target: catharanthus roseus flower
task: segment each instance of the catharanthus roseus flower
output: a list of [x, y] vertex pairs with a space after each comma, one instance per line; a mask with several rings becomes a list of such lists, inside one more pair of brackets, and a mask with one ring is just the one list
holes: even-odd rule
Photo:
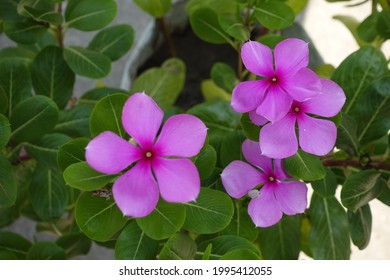
[[263, 117], [272, 122], [278, 121], [287, 114], [292, 104], [293, 100], [302, 101], [319, 93], [321, 87], [319, 78], [314, 72], [307, 68], [309, 59], [308, 44], [302, 40], [291, 38], [282, 41], [276, 45], [273, 55], [270, 48], [260, 43], [254, 41], [250, 41], [244, 44], [241, 50], [242, 61], [247, 69], [253, 73], [263, 78], [259, 80], [240, 82], [234, 89], [232, 95], [232, 106], [234, 110], [240, 113], [250, 112], [251, 120], [255, 113]]
[[298, 141], [296, 135], [295, 127], [296, 121], [298, 124], [299, 146], [306, 152], [320, 156], [325, 155], [331, 151], [335, 145], [337, 133], [337, 129], [335, 125], [332, 121], [310, 117], [306, 114], [311, 114], [323, 117], [333, 117], [340, 111], [345, 102], [345, 95], [343, 91], [337, 84], [330, 80], [321, 79], [322, 87], [322, 93], [302, 102], [294, 101], [287, 115], [280, 120], [274, 123], [268, 123], [260, 130], [260, 147], [263, 155], [273, 158], [285, 158], [294, 155], [298, 149]]
[[[231, 163], [224, 169], [221, 175], [222, 182], [228, 194], [234, 198], [240, 198], [247, 194], [252, 198], [248, 206], [248, 212], [255, 225], [259, 227], [267, 227], [275, 224], [282, 218], [283, 212], [287, 215], [293, 215], [304, 212], [307, 206], [307, 186], [303, 183], [299, 181], [291, 180], [284, 171], [281, 160], [273, 160], [262, 155], [258, 143], [249, 140], [245, 140], [242, 146], [242, 151], [245, 158], [250, 164], [238, 160]], [[255, 189], [258, 185], [263, 185], [260, 190]]]
[[169, 202], [189, 202], [196, 199], [200, 190], [200, 181], [199, 174], [193, 162], [185, 157], [192, 157], [199, 153], [204, 144], [207, 132], [207, 128], [200, 119], [192, 115], [182, 114], [170, 117], [163, 126], [159, 135], [155, 141], [163, 119], [163, 112], [150, 97], [142, 93], [136, 93], [127, 100], [123, 109], [122, 118], [122, 123], [125, 130], [138, 145], [133, 144], [123, 139], [114, 133], [109, 131], [103, 132], [89, 142], [86, 148], [86, 159], [90, 166], [100, 172], [107, 174], [116, 174], [134, 163], [136, 164], [117, 179], [112, 188], [114, 199], [124, 215], [135, 217], [145, 217], [156, 207], [160, 193], [163, 199]]

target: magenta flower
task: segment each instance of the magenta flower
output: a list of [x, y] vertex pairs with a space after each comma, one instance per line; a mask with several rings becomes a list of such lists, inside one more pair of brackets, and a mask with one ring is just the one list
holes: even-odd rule
[[[233, 161], [225, 168], [221, 174], [222, 182], [228, 194], [234, 198], [240, 198], [247, 194], [252, 198], [248, 206], [248, 212], [255, 225], [259, 227], [267, 227], [275, 224], [282, 218], [283, 212], [287, 215], [293, 215], [304, 212], [307, 207], [307, 187], [303, 182], [291, 180], [284, 171], [281, 160], [273, 160], [261, 155], [261, 151], [258, 143], [249, 140], [245, 140], [242, 146], [242, 151], [245, 158], [252, 166], [242, 161]], [[258, 186], [263, 184], [260, 190], [254, 189]]]
[[132, 167], [117, 179], [112, 189], [114, 199], [125, 216], [143, 217], [151, 213], [156, 206], [160, 193], [163, 199], [169, 202], [178, 203], [189, 202], [196, 199], [200, 190], [200, 180], [198, 171], [193, 162], [185, 157], [192, 157], [199, 153], [204, 144], [207, 132], [206, 126], [195, 116], [184, 114], [172, 116], [164, 124], [156, 141], [155, 140], [163, 120], [163, 112], [150, 97], [142, 93], [136, 93], [128, 99], [123, 109], [122, 118], [122, 123], [125, 130], [138, 145], [133, 144], [123, 139], [111, 131], [106, 131], [100, 134], [91, 141], [86, 148], [86, 159], [90, 166], [100, 172], [107, 174], [115, 174], [135, 163]]
[[285, 116], [288, 112], [292, 104], [293, 100], [302, 101], [319, 93], [320, 89], [320, 82], [318, 77], [314, 72], [307, 68], [309, 59], [308, 52], [308, 44], [302, 40], [290, 38], [282, 41], [276, 45], [273, 56], [271, 49], [260, 43], [253, 41], [249, 41], [242, 46], [241, 52], [242, 60], [246, 68], [253, 73], [261, 77], [260, 80], [240, 82], [234, 89], [232, 95], [232, 108], [239, 113], [254, 112], [272, 122], [276, 122]]
[[310, 117], [306, 114], [312, 114], [323, 117], [333, 117], [340, 111], [344, 104], [345, 100], [345, 95], [343, 91], [337, 84], [330, 80], [321, 79], [322, 87], [322, 92], [318, 95], [306, 100], [302, 102], [294, 101], [287, 115], [280, 120], [274, 123], [268, 123], [260, 130], [260, 145], [263, 155], [273, 158], [285, 158], [294, 155], [298, 149], [298, 141], [296, 135], [295, 125], [298, 121], [299, 145], [303, 151], [320, 156], [325, 155], [331, 151], [335, 145], [337, 133], [337, 129], [335, 125], [332, 121]]

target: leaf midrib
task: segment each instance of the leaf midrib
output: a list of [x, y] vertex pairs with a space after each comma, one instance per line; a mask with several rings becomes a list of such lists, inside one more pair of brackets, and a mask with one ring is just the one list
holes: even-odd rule
[[23, 124], [13, 131], [12, 131], [10, 139], [12, 137], [18, 132], [27, 126], [38, 118], [43, 114], [49, 109], [51, 108], [48, 106], [43, 110], [41, 111], [33, 117]]
[[105, 75], [105, 72], [96, 64], [87, 57], [80, 52], [75, 49], [71, 47], [66, 48], [66, 50], [67, 50], [75, 54], [75, 55], [80, 57], [94, 68], [102, 75]]

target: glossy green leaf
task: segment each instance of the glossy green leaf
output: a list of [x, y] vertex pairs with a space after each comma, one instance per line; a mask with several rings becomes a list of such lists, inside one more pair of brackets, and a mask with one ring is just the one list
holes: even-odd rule
[[350, 211], [355, 212], [361, 207], [365, 205], [370, 201], [375, 198], [379, 195], [382, 189], [380, 177], [380, 173], [375, 170], [364, 170], [357, 173], [349, 176], [346, 180], [341, 191], [341, 200], [344, 206]]
[[90, 120], [90, 125], [91, 135], [94, 137], [105, 131], [111, 131], [122, 137], [126, 134], [122, 126], [122, 111], [125, 103], [130, 96], [123, 94], [114, 94], [106, 97], [100, 100], [95, 106], [92, 112]]
[[151, 238], [155, 240], [160, 240], [168, 238], [180, 230], [184, 223], [186, 215], [186, 208], [181, 204], [175, 204], [166, 202], [161, 198], [158, 204], [151, 214], [143, 218], [136, 219], [137, 223], [141, 229], [147, 235]]
[[378, 18], [376, 24], [376, 29], [380, 36], [386, 39], [390, 39], [390, 11], [388, 10], [383, 10], [378, 14]]
[[206, 179], [210, 177], [216, 165], [217, 161], [217, 154], [215, 150], [211, 145], [208, 145], [204, 148], [203, 148], [197, 157], [195, 161], [195, 164], [199, 172], [199, 173], [201, 180], [202, 180]]
[[10, 162], [1, 155], [0, 156], [0, 208], [9, 207], [15, 204], [17, 197], [17, 188], [14, 173], [11, 166]]
[[63, 235], [57, 239], [56, 244], [62, 248], [65, 252], [68, 259], [76, 256], [83, 255], [87, 254], [90, 250], [92, 244], [91, 240], [81, 233], [69, 233], [71, 234], [67, 234]]
[[88, 105], [92, 104], [96, 104], [99, 100], [109, 95], [121, 93], [129, 95], [129, 92], [122, 89], [117, 88], [113, 88], [104, 87], [100, 88], [95, 88], [91, 90], [90, 90], [82, 95], [79, 100], [79, 104]]
[[84, 162], [78, 162], [68, 166], [65, 170], [63, 174], [66, 184], [74, 188], [86, 191], [91, 191], [100, 189], [104, 187], [116, 177], [116, 175], [103, 174], [93, 169], [88, 163]]
[[14, 109], [10, 118], [10, 121], [12, 130], [11, 139], [18, 142], [29, 141], [33, 141], [39, 139], [42, 135], [51, 131], [54, 127], [58, 120], [58, 114], [59, 114], [57, 106], [51, 99], [45, 96], [38, 95], [36, 96], [30, 97], [19, 103]]
[[20, 44], [25, 44], [27, 45], [36, 43], [39, 39], [46, 31], [46, 27], [41, 23], [34, 21], [30, 19], [25, 19], [21, 20], [4, 21], [4, 33], [12, 40]]
[[311, 182], [314, 191], [319, 195], [326, 198], [330, 198], [334, 197], [337, 187], [337, 180], [335, 175], [330, 169], [326, 169], [326, 175], [323, 179], [316, 181]]
[[249, 115], [248, 113], [244, 114], [243, 114], [240, 121], [241, 127], [244, 132], [245, 136], [250, 140], [252, 141], [259, 142], [259, 138], [260, 130], [261, 127], [256, 125], [250, 120]]
[[127, 222], [128, 218], [124, 216], [116, 205], [115, 201], [101, 197], [89, 192], [86, 192], [81, 194], [77, 202], [75, 211], [77, 224], [86, 236], [93, 240], [104, 242], [109, 241]]
[[45, 95], [51, 98], [57, 104], [60, 109], [64, 108], [67, 104], [73, 93], [73, 88], [75, 80], [75, 76], [72, 70], [68, 66], [65, 61], [62, 54], [62, 49], [53, 46], [49, 46], [42, 50], [35, 58], [33, 63], [31, 72], [33, 85], [36, 94]]
[[0, 114], [5, 114], [7, 112], [8, 108], [8, 98], [5, 92], [1, 86], [0, 84]]
[[386, 205], [390, 206], [390, 179], [388, 179], [387, 183], [383, 178], [379, 180], [383, 181], [382, 182], [382, 190], [380, 194], [377, 198], [380, 201]]
[[50, 220], [60, 218], [63, 214], [68, 203], [68, 188], [65, 184], [62, 174], [58, 170], [42, 167], [38, 167], [32, 178], [29, 189], [30, 193], [32, 206], [38, 216], [43, 220]]
[[258, 38], [257, 41], [267, 46], [272, 49], [274, 49], [277, 44], [285, 39], [286, 39], [286, 37], [275, 34], [269, 33], [270, 34], [265, 34], [265, 35]]
[[220, 154], [219, 154], [222, 167], [225, 167], [233, 161], [236, 160], [243, 160], [242, 149], [242, 143], [244, 142], [245, 138], [244, 132], [240, 130], [236, 130], [238, 131], [231, 132], [226, 135], [223, 140], [221, 145]]
[[218, 62], [214, 64], [213, 65], [210, 73], [211, 77], [215, 84], [224, 89], [228, 92], [232, 92], [233, 89], [235, 85], [238, 81], [236, 74], [233, 68], [227, 64], [219, 62]]
[[329, 64], [323, 64], [321, 65], [315, 69], [315, 73], [321, 78], [323, 78], [330, 79], [333, 74], [335, 70], [335, 67], [333, 65]]
[[193, 239], [192, 240], [189, 236], [182, 233], [178, 233], [173, 236], [166, 242], [159, 255], [159, 260], [189, 260], [193, 259], [197, 250], [197, 247]]
[[205, 100], [205, 101], [209, 102], [218, 101], [230, 101], [231, 99], [231, 94], [227, 93], [224, 89], [216, 85], [214, 81], [212, 80], [203, 80], [201, 84], [201, 88], [202, 94]]
[[152, 16], [156, 18], [159, 18], [163, 16], [171, 9], [172, 5], [172, 0], [134, 0], [135, 3], [143, 10], [148, 13]]
[[342, 111], [348, 114], [358, 104], [358, 100], [361, 95], [366, 94], [366, 91], [369, 85], [374, 81], [388, 73], [387, 65], [387, 61], [381, 51], [372, 47], [364, 47], [348, 56], [340, 65], [333, 74], [332, 79], [342, 87], [347, 97], [346, 102]]
[[354, 155], [358, 153], [359, 148], [358, 144], [357, 129], [357, 124], [355, 120], [347, 115], [344, 114], [342, 118], [341, 122], [337, 129], [337, 133], [336, 146], [337, 148], [345, 150], [348, 154]]
[[218, 16], [217, 16], [216, 12], [209, 8], [203, 7], [190, 12], [189, 18], [192, 29], [196, 35], [206, 42], [216, 44], [221, 44], [226, 43], [231, 40], [222, 28], [218, 20]]
[[64, 47], [64, 58], [68, 65], [72, 70], [72, 71], [81, 76], [95, 79], [102, 78], [106, 76], [110, 73], [111, 69], [111, 61], [108, 56], [105, 55], [98, 52], [74, 46]]
[[309, 1], [310, 0], [287, 0], [287, 4], [291, 7], [296, 15], [298, 15], [307, 5]]
[[358, 209], [355, 213], [348, 211], [348, 219], [350, 227], [351, 233], [351, 238], [354, 244], [361, 250], [365, 249], [368, 245], [370, 240], [372, 228], [372, 217], [370, 207], [368, 204]]
[[130, 49], [133, 43], [135, 34], [133, 29], [131, 26], [124, 24], [116, 25], [103, 30], [97, 33], [88, 46], [88, 49], [107, 55], [112, 61], [116, 61], [127, 53]]
[[347, 15], [337, 15], [332, 17], [337, 20], [338, 20], [344, 24], [348, 29], [351, 33], [359, 46], [362, 47], [366, 45], [367, 45], [367, 43], [361, 39], [358, 33], [358, 27], [360, 23], [357, 19], [351, 16]]
[[93, 104], [78, 104], [72, 108], [68, 110], [61, 110], [59, 116], [59, 120], [57, 124], [54, 129], [55, 132], [63, 133], [72, 137], [90, 137], [90, 129], [89, 125], [90, 121], [90, 117], [93, 109]]
[[250, 31], [248, 27], [243, 23], [242, 18], [235, 16], [237, 15], [225, 14], [220, 14], [218, 17], [219, 23], [222, 29], [229, 35], [240, 42], [240, 43], [244, 43], [246, 41], [250, 39]]
[[349, 228], [347, 216], [344, 209], [336, 198], [324, 198], [319, 196], [314, 193], [312, 197], [310, 207], [308, 211], [311, 222], [311, 227], [309, 237], [309, 246], [313, 255], [314, 259], [328, 259], [332, 260], [343, 259], [349, 259], [351, 252], [350, 245]]
[[34, 58], [36, 54], [33, 52], [27, 49], [20, 47], [7, 47], [0, 50], [0, 61], [8, 59], [13, 60], [17, 60], [25, 64], [26, 65], [30, 65], [34, 59]]
[[301, 224], [301, 215], [296, 215], [294, 216], [285, 216], [280, 222], [273, 226], [267, 228], [263, 228], [259, 230], [259, 242], [262, 254], [265, 259], [279, 260], [294, 259], [298, 259], [299, 254], [301, 249], [300, 247], [301, 231], [300, 232]]
[[0, 19], [11, 20], [21, 18], [21, 17], [17, 12], [16, 5], [18, 4], [11, 0], [7, 0], [5, 1], [0, 1]]
[[299, 150], [295, 155], [284, 160], [284, 166], [286, 171], [292, 176], [296, 178], [301, 180], [308, 181], [319, 180], [325, 177], [325, 170], [320, 160], [317, 156], [307, 153], [301, 150]]
[[201, 234], [209, 234], [218, 232], [227, 227], [233, 217], [234, 211], [234, 206], [229, 196], [221, 191], [205, 188], [201, 188], [201, 191], [196, 201], [189, 203], [184, 203], [187, 210], [187, 214], [183, 228], [189, 231]]
[[258, 5], [254, 8], [254, 15], [259, 22], [264, 26], [269, 29], [282, 29], [288, 27], [293, 24], [295, 17], [294, 11], [287, 5], [281, 2], [277, 2], [273, 1], [275, 2], [270, 2], [262, 3]]
[[32, 245], [30, 241], [29, 241], [23, 237], [15, 233], [11, 232], [1, 231], [0, 234], [0, 250], [13, 253], [17, 258], [18, 260], [22, 260], [26, 259], [28, 251]]
[[260, 259], [259, 255], [250, 250], [246, 249], [238, 249], [230, 251], [222, 256], [221, 256], [220, 260], [260, 260]]
[[[4, 109], [4, 104], [0, 105], [3, 113], [8, 111], [8, 115], [11, 115], [13, 109], [18, 103], [31, 96], [31, 89], [32, 87], [31, 82], [30, 73], [27, 66], [23, 62], [15, 60], [4, 60], [0, 62], [0, 88], [5, 92], [8, 105], [8, 108]], [[5, 100], [4, 96], [2, 99]]]
[[220, 14], [232, 14], [237, 12], [239, 7], [235, 0], [189, 0], [185, 7], [187, 14], [191, 14], [195, 11], [200, 8], [209, 8], [213, 10], [217, 13]]
[[78, 139], [73, 139], [69, 141], [61, 146], [59, 148], [57, 155], [57, 161], [58, 165], [62, 171], [63, 171], [69, 166], [75, 163], [77, 163], [85, 161], [85, 148], [89, 142], [90, 140], [86, 138], [76, 138]]
[[141, 74], [134, 82], [132, 86], [131, 92], [144, 92], [155, 100], [155, 102], [161, 107], [166, 108], [173, 105], [178, 97], [184, 86], [186, 71], [186, 66], [182, 60], [176, 58], [172, 58], [165, 61], [160, 68], [151, 68]]
[[67, 27], [71, 27], [83, 31], [91, 31], [98, 30], [108, 25], [115, 18], [117, 10], [117, 5], [115, 1], [111, 0], [70, 0], [67, 7], [65, 14], [66, 24]]
[[246, 207], [242, 207], [237, 211], [236, 209], [234, 216], [231, 221], [229, 225], [224, 229], [221, 232], [222, 235], [236, 235], [247, 239], [250, 241], [255, 241], [258, 235], [258, 231], [249, 215], [247, 210]]
[[11, 130], [9, 121], [4, 115], [0, 114], [0, 150], [4, 148], [8, 143], [11, 134]]
[[37, 9], [30, 7], [26, 6], [25, 8], [24, 6], [24, 12], [33, 19], [38, 22], [49, 23], [49, 24], [58, 25], [62, 23], [64, 19], [61, 13], [56, 12], [58, 11], [51, 10], [53, 11], [48, 11]]
[[361, 39], [367, 42], [371, 42], [375, 40], [375, 39], [378, 35], [378, 33], [376, 29], [376, 25], [378, 17], [377, 13], [373, 14], [372, 14], [366, 18], [363, 22], [360, 23], [357, 29], [358, 34]]
[[66, 258], [66, 254], [64, 250], [60, 247], [54, 243], [47, 241], [43, 241], [35, 244], [30, 248], [27, 257], [27, 259], [32, 260], [65, 260]]
[[0, 250], [0, 260], [17, 260], [17, 258], [15, 254], [13, 252], [1, 249]]
[[155, 259], [158, 253], [159, 246], [159, 242], [148, 237], [145, 232], [140, 229], [136, 222], [133, 221], [127, 225], [121, 233], [116, 243], [115, 248], [115, 255], [116, 259], [121, 260], [150, 260]]

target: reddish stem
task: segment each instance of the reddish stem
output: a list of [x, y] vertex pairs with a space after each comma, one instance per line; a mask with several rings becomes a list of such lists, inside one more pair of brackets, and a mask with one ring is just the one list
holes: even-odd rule
[[171, 35], [169, 31], [164, 17], [160, 17], [162, 18], [157, 18], [156, 20], [158, 24], [160, 29], [163, 33], [165, 41], [165, 43], [172, 57], [176, 57], [177, 55], [176, 51]]

